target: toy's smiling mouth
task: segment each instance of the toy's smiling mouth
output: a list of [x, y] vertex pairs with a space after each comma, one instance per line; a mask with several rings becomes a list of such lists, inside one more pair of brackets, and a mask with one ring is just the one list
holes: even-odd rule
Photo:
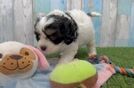
[[20, 70], [27, 68], [27, 67], [31, 65], [30, 64], [26, 65], [26, 66], [22, 68], [17, 68]]
[[5, 69], [8, 70], [13, 71], [17, 69], [22, 70], [28, 67], [29, 66], [31, 65], [29, 64], [25, 66], [26, 67], [21, 68], [17, 66], [16, 68], [12, 69], [8, 68], [4, 66], [1, 66]]
[[12, 71], [10, 70], [16, 70], [17, 68], [17, 67], [13, 69], [8, 68], [4, 66], [2, 66], [4, 69]]

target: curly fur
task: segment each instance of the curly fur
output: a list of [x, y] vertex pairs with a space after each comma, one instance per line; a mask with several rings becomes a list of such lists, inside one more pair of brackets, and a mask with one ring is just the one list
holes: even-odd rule
[[[63, 42], [68, 45], [74, 41], [75, 41], [78, 35], [77, 30], [78, 29], [77, 25], [74, 20], [69, 19], [63, 15], [62, 16], [54, 15], [49, 15], [47, 20], [49, 20], [49, 18], [53, 18], [54, 20], [54, 22], [48, 25], [47, 24], [43, 31], [46, 35], [48, 39], [50, 39], [54, 44], [58, 44], [62, 42]], [[55, 32], [53, 34], [49, 35], [46, 33], [46, 30], [55, 30]]]
[[[35, 30], [36, 40], [37, 38], [39, 48], [46, 54], [57, 52], [62, 52], [60, 61], [61, 63], [66, 62], [68, 62], [72, 60], [77, 52], [78, 48], [82, 45], [87, 45], [90, 50], [89, 49], [89, 54], [96, 54], [95, 41], [94, 35], [95, 36], [94, 32], [94, 28], [92, 22], [91, 17], [87, 15], [87, 14], [82, 11], [78, 10], [73, 10], [66, 12], [65, 12], [58, 10], [54, 10], [47, 15], [43, 17], [38, 20], [37, 21], [35, 25]], [[42, 50], [42, 47], [46, 47], [44, 48]]]

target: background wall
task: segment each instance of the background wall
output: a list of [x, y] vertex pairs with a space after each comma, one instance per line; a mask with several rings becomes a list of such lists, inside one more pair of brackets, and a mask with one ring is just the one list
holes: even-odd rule
[[33, 17], [32, 0], [0, 0], [0, 42], [8, 41], [11, 40], [15, 40], [21, 42], [27, 43], [28, 44], [32, 44], [34, 43], [34, 39], [33, 24], [33, 19], [32, 21]]
[[33, 16], [36, 16], [37, 13], [43, 12], [47, 14], [49, 12], [55, 9], [60, 9], [64, 11], [74, 9], [80, 9], [85, 11], [86, 12], [96, 11], [101, 13], [103, 15], [100, 17], [94, 17], [93, 20], [95, 28], [96, 34], [96, 41], [97, 45], [102, 47], [107, 46], [121, 46], [134, 47], [134, 0], [0, 0], [0, 42], [6, 41], [9, 40], [15, 40], [29, 44], [34, 44], [35, 42], [33, 32], [34, 31], [33, 26]]

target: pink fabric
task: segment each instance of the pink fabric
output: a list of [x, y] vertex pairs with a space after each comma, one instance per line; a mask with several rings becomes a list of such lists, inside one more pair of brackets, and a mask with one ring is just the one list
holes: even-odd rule
[[36, 54], [37, 55], [39, 60], [38, 59], [39, 64], [39, 68], [40, 70], [44, 70], [48, 68], [49, 66], [49, 65], [48, 61], [47, 61], [45, 56], [37, 49], [31, 46], [28, 46], [28, 48], [32, 49]]
[[115, 71], [111, 65], [110, 64], [102, 63], [104, 67], [100, 70], [98, 72], [98, 79], [96, 84], [94, 88], [99, 88], [112, 76], [115, 72]]

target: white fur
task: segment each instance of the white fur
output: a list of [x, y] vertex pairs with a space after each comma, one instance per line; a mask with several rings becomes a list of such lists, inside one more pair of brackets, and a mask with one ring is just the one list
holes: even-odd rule
[[91, 12], [91, 15], [94, 16], [101, 16], [101, 14], [97, 12]]
[[[41, 31], [45, 26], [45, 25], [50, 23], [54, 21], [52, 21], [46, 22], [48, 21], [44, 20], [45, 17], [42, 19], [41, 20], [37, 26], [37, 31], [40, 32], [41, 36], [40, 34], [40, 39], [38, 43], [38, 45], [39, 47], [44, 45], [47, 46], [47, 50], [43, 52], [46, 54], [48, 54], [56, 52], [60, 52], [62, 53], [61, 57], [59, 61], [61, 63], [65, 63], [71, 61], [74, 57], [77, 52], [79, 47], [83, 45], [87, 45], [90, 50], [89, 53], [89, 55], [96, 54], [95, 40], [95, 36], [94, 29], [92, 22], [91, 17], [90, 18], [87, 14], [80, 10], [72, 10], [70, 11], [69, 12], [69, 13], [73, 19], [74, 19], [78, 26], [78, 37], [75, 42], [70, 43], [72, 44], [67, 45], [63, 43], [61, 43], [57, 45], [53, 44], [50, 40], [46, 39], [46, 37], [42, 31]], [[47, 15], [49, 15], [53, 14], [62, 16], [63, 15], [69, 18], [70, 20], [70, 17], [66, 15], [63, 11], [57, 10], [55, 10], [51, 12]]]

